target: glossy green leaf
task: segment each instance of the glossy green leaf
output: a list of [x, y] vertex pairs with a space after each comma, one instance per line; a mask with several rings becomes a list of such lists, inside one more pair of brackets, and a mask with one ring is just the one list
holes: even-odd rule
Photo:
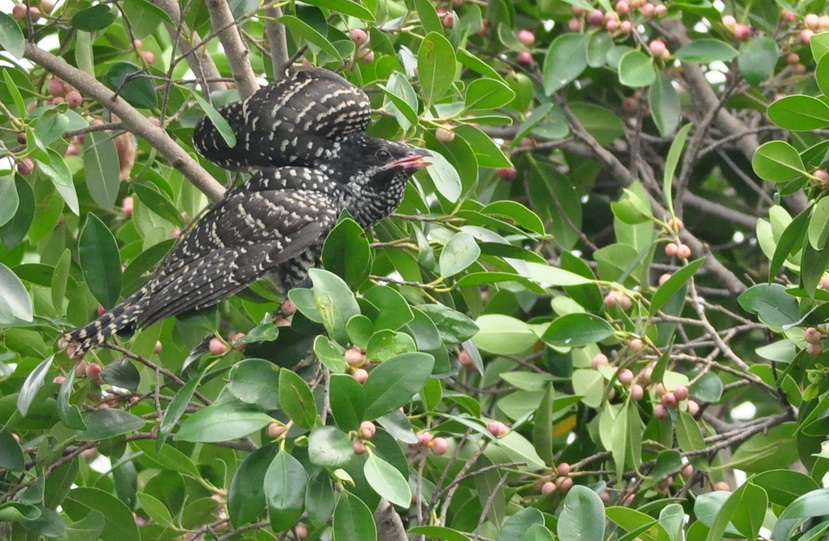
[[690, 262], [673, 273], [670, 278], [659, 287], [653, 297], [649, 309], [649, 314], [654, 315], [665, 306], [675, 294], [683, 288], [702, 266], [705, 261], [704, 257]]
[[304, 21], [292, 15], [286, 15], [279, 18], [278, 21], [294, 33], [304, 38], [307, 42], [316, 46], [338, 61], [342, 62], [342, 56], [334, 45], [324, 36], [311, 26]]
[[0, 226], [9, 222], [14, 216], [18, 209], [19, 201], [17, 190], [13, 175], [4, 175], [0, 177]]
[[426, 168], [429, 175], [439, 193], [450, 202], [456, 202], [461, 194], [462, 184], [460, 176], [456, 168], [440, 153], [434, 152], [430, 159], [433, 164]]
[[582, 540], [586, 541], [602, 539], [604, 535], [605, 519], [604, 505], [597, 493], [584, 486], [576, 485], [568, 492], [563, 501], [561, 512], [559, 516], [557, 532], [560, 538], [576, 541]]
[[339, 374], [333, 374], [330, 379], [329, 387], [331, 410], [336, 424], [343, 430], [357, 430], [364, 419], [366, 404], [366, 396], [362, 386], [351, 375]]
[[556, 318], [550, 325], [541, 337], [544, 342], [559, 347], [578, 347], [599, 342], [613, 335], [614, 331], [612, 326], [605, 320], [592, 314], [584, 313], [573, 313]]
[[104, 517], [105, 525], [100, 538], [105, 541], [141, 541], [141, 536], [136, 525], [131, 511], [122, 501], [109, 493], [99, 488], [85, 487], [80, 487], [71, 490], [61, 505], [64, 511], [71, 519], [78, 521], [91, 513], [100, 512]]
[[621, 120], [618, 115], [606, 108], [593, 104], [581, 102], [575, 102], [569, 105], [572, 112], [583, 126], [597, 141], [603, 145], [609, 145], [614, 141], [624, 136], [624, 128]]
[[738, 58], [738, 65], [741, 73], [748, 83], [754, 86], [757, 86], [767, 79], [775, 67], [779, 54], [779, 50], [776, 42], [774, 38], [766, 36], [761, 36], [750, 40], [741, 46]]
[[418, 74], [420, 80], [422, 93], [427, 108], [441, 99], [451, 87], [454, 81], [456, 60], [454, 48], [450, 42], [441, 34], [437, 32], [429, 32], [423, 40], [418, 50], [417, 60]]
[[58, 192], [75, 215], [79, 214], [79, 206], [77, 194], [73, 182], [72, 175], [63, 157], [52, 149], [48, 149], [48, 162], [38, 157], [35, 160], [40, 171], [50, 179]]
[[325, 365], [333, 374], [341, 374], [345, 372], [346, 366], [342, 351], [335, 346], [325, 335], [319, 335], [315, 338], [313, 348], [315, 353], [323, 365]]
[[66, 427], [77, 430], [86, 430], [87, 426], [83, 418], [79, 407], [70, 403], [71, 396], [75, 375], [75, 370], [70, 370], [65, 378], [58, 394], [58, 413], [61, 421]]
[[84, 419], [87, 429], [78, 433], [78, 439], [84, 441], [97, 441], [104, 440], [119, 435], [133, 432], [141, 428], [146, 424], [145, 420], [124, 410], [112, 409], [95, 410], [87, 415]]
[[35, 198], [32, 188], [26, 180], [19, 176], [15, 178], [14, 184], [16, 189], [18, 203], [16, 212], [9, 222], [0, 227], [0, 238], [5, 248], [11, 249], [17, 246], [25, 237], [32, 223], [35, 213]]
[[206, 114], [218, 132], [225, 144], [231, 149], [236, 147], [237, 142], [235, 133], [226, 118], [215, 109], [210, 103], [206, 101], [194, 92], [193, 95], [200, 107]]
[[420, 534], [437, 539], [448, 541], [471, 541], [471, 539], [459, 531], [447, 527], [439, 526], [417, 526], [408, 530], [408, 533], [413, 534]]
[[648, 95], [648, 102], [654, 121], [660, 134], [664, 137], [669, 137], [674, 133], [680, 122], [682, 110], [679, 95], [672, 82], [663, 72], [659, 72], [653, 85], [649, 88]]
[[140, 201], [144, 204], [153, 212], [171, 223], [183, 228], [186, 224], [183, 219], [180, 212], [167, 194], [163, 193], [153, 184], [149, 182], [137, 182], [133, 184], [133, 190]]
[[522, 353], [539, 341], [538, 335], [524, 322], [506, 315], [496, 314], [488, 314], [480, 317], [474, 323], [481, 329], [472, 339], [473, 343], [480, 349], [490, 353], [502, 355], [514, 355]]
[[189, 380], [175, 395], [164, 413], [159, 426], [157, 441], [157, 447], [159, 448], [166, 442], [167, 438], [186, 410], [189, 407], [190, 401], [194, 395], [197, 387], [201, 381], [201, 377], [194, 377]]
[[653, 84], [657, 78], [657, 73], [654, 67], [652, 58], [646, 55], [642, 52], [634, 49], [627, 52], [621, 57], [618, 68], [619, 76], [619, 80], [622, 85], [634, 88], [639, 88]]
[[441, 276], [446, 277], [452, 276], [466, 269], [476, 261], [480, 255], [480, 248], [474, 238], [469, 233], [459, 232], [454, 235], [446, 244], [441, 253], [439, 261], [439, 267], [441, 271]]
[[764, 489], [750, 482], [738, 489], [739, 499], [737, 506], [731, 518], [732, 523], [738, 531], [742, 533], [748, 539], [755, 539], [759, 534], [760, 529], [763, 525], [766, 513], [766, 509], [768, 504], [768, 498]]
[[775, 539], [790, 539], [790, 534], [799, 526], [811, 517], [825, 517], [827, 508], [829, 510], [829, 489], [824, 488], [812, 491], [799, 497], [780, 514], [771, 535]]
[[759, 284], [749, 288], [738, 297], [738, 302], [743, 309], [750, 313], [757, 314], [760, 319], [769, 325], [780, 327], [797, 322], [800, 318], [798, 305], [796, 299], [787, 293], [784, 287], [779, 284]]
[[728, 44], [720, 40], [711, 38], [700, 38], [692, 41], [679, 48], [674, 54], [677, 59], [683, 62], [699, 63], [706, 64], [713, 62], [726, 62], [732, 59], [738, 55], [738, 51]]
[[363, 388], [366, 398], [365, 418], [374, 419], [395, 410], [410, 401], [412, 397], [422, 389], [432, 372], [435, 358], [427, 353], [402, 353], [383, 362], [372, 370]]
[[265, 495], [271, 527], [275, 531], [279, 532], [292, 527], [298, 522], [304, 510], [305, 490], [308, 483], [308, 476], [302, 464], [290, 454], [284, 451], [280, 451], [269, 466], [264, 477]]
[[545, 57], [542, 70], [544, 91], [548, 96], [569, 84], [582, 74], [588, 63], [587, 50], [590, 39], [587, 34], [573, 33], [564, 33], [552, 42]]
[[0, 504], [0, 521], [5, 522], [20, 522], [37, 520], [41, 515], [41, 511], [37, 506], [18, 502], [10, 501]]
[[311, 463], [326, 468], [337, 468], [344, 467], [354, 455], [351, 439], [346, 433], [333, 426], [322, 426], [312, 430], [308, 437], [308, 453]]
[[306, 487], [305, 498], [305, 506], [307, 521], [311, 524], [317, 526], [326, 525], [332, 517], [335, 506], [335, 495], [331, 480], [328, 471], [324, 470], [318, 470], [316, 474], [312, 475]]
[[808, 226], [808, 236], [809, 242], [814, 249], [821, 250], [826, 246], [827, 239], [829, 239], [829, 198], [823, 197], [814, 206], [811, 219]]
[[102, 30], [114, 22], [118, 13], [105, 4], [98, 4], [94, 6], [77, 12], [72, 18], [70, 22], [71, 26], [78, 30], [93, 32]]
[[120, 254], [114, 237], [104, 223], [96, 215], [89, 213], [86, 222], [81, 231], [78, 243], [81, 268], [88, 286], [95, 297], [104, 307], [110, 308], [116, 304], [120, 295], [121, 287], [121, 267]]
[[316, 307], [327, 330], [336, 341], [342, 345], [348, 344], [348, 339], [346, 328], [346, 324], [349, 319], [360, 312], [359, 307], [348, 285], [338, 276], [330, 272], [319, 269], [310, 269], [309, 276], [314, 285], [313, 292]]
[[17, 409], [22, 416], [26, 416], [42, 385], [54, 359], [54, 354], [38, 364], [36, 368], [29, 373], [24, 382], [17, 397]]
[[114, 64], [110, 67], [106, 75], [106, 80], [110, 88], [118, 92], [120, 96], [133, 106], [140, 108], [153, 109], [157, 108], [157, 96], [154, 84], [151, 80], [143, 75], [143, 69], [135, 64], [121, 61]]
[[280, 406], [297, 425], [310, 430], [317, 424], [317, 410], [312, 391], [306, 382], [302, 378], [292, 371], [287, 369], [282, 369], [279, 374], [279, 394]]
[[368, 278], [371, 264], [371, 253], [368, 240], [362, 228], [352, 218], [345, 218], [338, 223], [327, 237], [323, 246], [322, 259], [325, 268], [344, 279], [347, 284], [355, 289]]
[[4, 12], [0, 12], [0, 46], [16, 58], [22, 59], [25, 51], [25, 39], [17, 22], [8, 14]]
[[377, 541], [377, 532], [372, 513], [366, 504], [356, 496], [347, 491], [342, 491], [335, 507], [332, 526], [334, 541]]
[[254, 520], [266, 505], [264, 479], [269, 468], [279, 450], [279, 446], [274, 444], [261, 447], [245, 457], [234, 474], [230, 486], [227, 499], [228, 514], [233, 525], [237, 528]]
[[788, 143], [781, 141], [770, 141], [760, 146], [755, 152], [752, 158], [752, 166], [756, 174], [763, 179], [773, 182], [784, 182], [799, 178], [805, 174], [803, 162], [798, 152]]
[[24, 285], [13, 271], [0, 262], [0, 325], [10, 325], [21, 322], [31, 322], [33, 319], [33, 304], [28, 292]]
[[807, 95], [789, 95], [776, 100], [769, 105], [767, 113], [772, 122], [782, 128], [793, 131], [809, 131], [829, 127], [829, 105], [818, 99]]
[[363, 471], [370, 486], [381, 496], [385, 498], [391, 503], [405, 508], [410, 505], [412, 496], [408, 481], [403, 476], [396, 468], [373, 453], [370, 453], [364, 465]]
[[225, 441], [244, 437], [264, 427], [272, 421], [271, 417], [254, 409], [249, 405], [238, 402], [232, 401], [205, 407], [197, 411], [184, 420], [174, 438], [177, 441], [203, 442], [205, 443]]
[[279, 372], [276, 366], [271, 362], [261, 359], [246, 359], [231, 367], [227, 389], [242, 402], [258, 405], [267, 411], [277, 409], [279, 402], [278, 398]]
[[8, 430], [0, 430], [0, 468], [10, 471], [23, 471], [25, 467], [24, 457], [20, 445]]
[[373, 326], [375, 330], [387, 329], [395, 330], [399, 329], [414, 318], [412, 311], [407, 301], [398, 291], [391, 287], [387, 286], [375, 286], [364, 292], [363, 297], [379, 309], [379, 315], [374, 319]]
[[541, 511], [532, 507], [528, 507], [513, 514], [505, 521], [503, 526], [499, 532], [496, 541], [504, 541], [519, 540], [524, 532], [533, 525], [539, 525], [544, 524], [544, 517]]
[[503, 106], [511, 102], [515, 97], [515, 92], [507, 85], [499, 80], [487, 78], [480, 78], [472, 81], [466, 89], [465, 100], [465, 108], [468, 110], [477, 110], [490, 111]]

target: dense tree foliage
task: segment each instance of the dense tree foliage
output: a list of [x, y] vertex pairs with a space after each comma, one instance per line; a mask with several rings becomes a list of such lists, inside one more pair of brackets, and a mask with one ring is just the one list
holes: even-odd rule
[[[383, 539], [586, 540], [824, 539], [829, 531], [829, 424], [829, 353], [823, 351], [828, 305], [829, 162], [829, 19], [822, 1], [669, 2], [588, 0], [307, 0], [300, 2], [133, 0], [14, 1], [0, 17], [0, 419], [0, 536], [12, 539]], [[57, 344], [62, 332], [84, 324], [140, 286], [186, 228], [239, 177], [200, 159], [191, 143], [195, 122], [281, 76], [284, 66], [303, 62], [337, 71], [369, 93], [375, 113], [369, 133], [431, 149], [434, 164], [411, 180], [399, 211], [368, 232], [344, 214], [328, 240], [310, 284], [281, 299], [265, 279], [214, 309], [163, 321], [73, 361]]]

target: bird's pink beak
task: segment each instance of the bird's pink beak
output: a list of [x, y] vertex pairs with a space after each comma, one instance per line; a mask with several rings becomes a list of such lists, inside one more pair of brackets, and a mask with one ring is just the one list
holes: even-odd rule
[[431, 156], [431, 152], [421, 149], [417, 149], [403, 158], [394, 161], [390, 163], [385, 167], [386, 169], [399, 168], [410, 170], [420, 170], [433, 164], [428, 158]]

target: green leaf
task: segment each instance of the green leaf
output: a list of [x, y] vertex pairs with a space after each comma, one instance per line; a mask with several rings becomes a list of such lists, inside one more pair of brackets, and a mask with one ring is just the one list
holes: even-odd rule
[[780, 327], [797, 322], [800, 318], [797, 300], [787, 292], [781, 284], [759, 284], [751, 287], [740, 295], [737, 300], [741, 307], [749, 313], [756, 314], [762, 321], [771, 326]]
[[280, 375], [277, 366], [270, 362], [262, 359], [246, 359], [231, 367], [227, 389], [242, 402], [258, 405], [266, 410], [274, 410], [279, 407], [278, 388]]
[[150, 109], [155, 109], [157, 105], [157, 95], [154, 84], [151, 79], [147, 78], [142, 68], [129, 62], [116, 62], [109, 69], [106, 75], [106, 80], [110, 88], [118, 92], [120, 96], [130, 104], [136, 107]]
[[33, 321], [33, 304], [28, 292], [24, 285], [13, 271], [0, 262], [0, 325], [11, 325], [21, 322], [29, 322]]
[[776, 64], [779, 54], [779, 50], [775, 39], [764, 36], [752, 39], [741, 46], [738, 58], [738, 65], [741, 73], [748, 83], [756, 87], [768, 79]]
[[421, 534], [430, 538], [439, 539], [447, 541], [471, 541], [471, 539], [459, 531], [447, 527], [437, 526], [417, 526], [408, 530], [408, 533], [413, 534]]
[[433, 164], [426, 168], [429, 175], [439, 193], [450, 202], [457, 202], [461, 194], [462, 184], [460, 176], [455, 167], [440, 153], [432, 151], [431, 160]]
[[749, 539], [756, 539], [763, 524], [765, 518], [768, 502], [768, 498], [765, 491], [760, 487], [750, 482], [748, 482], [738, 489], [737, 493], [739, 500], [731, 520], [736, 529]]
[[522, 534], [533, 525], [544, 525], [544, 517], [541, 511], [532, 507], [528, 507], [511, 515], [504, 523], [495, 541], [513, 541], [521, 539]]
[[403, 476], [393, 465], [378, 457], [375, 453], [370, 453], [364, 465], [363, 472], [370, 486], [381, 496], [385, 498], [391, 503], [401, 507], [407, 508], [410, 506], [412, 496], [408, 481]]
[[357, 430], [364, 417], [366, 405], [366, 397], [362, 385], [355, 380], [351, 375], [339, 374], [333, 374], [330, 379], [330, 408], [336, 424], [343, 430]]
[[264, 478], [279, 449], [279, 445], [267, 445], [256, 450], [246, 457], [239, 466], [233, 476], [229, 489], [227, 501], [228, 514], [233, 525], [238, 528], [254, 520], [266, 505], [265, 495]]
[[379, 312], [378, 316], [374, 319], [373, 326], [374, 330], [381, 330], [386, 329], [395, 330], [399, 329], [414, 319], [412, 311], [407, 301], [398, 291], [391, 287], [378, 285], [364, 292], [363, 298], [371, 303], [377, 308]]
[[571, 110], [582, 125], [600, 144], [607, 145], [624, 136], [624, 128], [621, 120], [618, 115], [606, 108], [593, 104], [582, 102], [573, 102], [570, 106]]
[[343, 58], [337, 49], [328, 39], [311, 26], [302, 20], [292, 15], [287, 15], [281, 17], [277, 20], [294, 33], [302, 37], [308, 42], [319, 48], [339, 62], [342, 62]]
[[375, 419], [388, 413], [406, 404], [417, 393], [422, 389], [432, 372], [435, 358], [428, 354], [416, 352], [398, 355], [383, 362], [372, 370], [368, 379], [362, 387], [366, 397], [366, 404], [365, 417], [369, 419]]
[[[14, 217], [7, 223], [0, 227], [0, 240], [5, 248], [10, 250], [18, 245], [27, 234], [33, 220], [35, 212], [35, 199], [33, 191], [31, 187], [27, 181], [18, 175], [15, 179], [15, 186], [19, 203]], [[4, 324], [1, 318], [0, 324]]]
[[808, 226], [808, 238], [812, 247], [817, 250], [821, 250], [825, 247], [826, 243], [829, 238], [829, 198], [823, 197], [815, 204], [811, 219]]
[[781, 128], [793, 131], [811, 131], [829, 126], [829, 105], [818, 99], [807, 95], [790, 95], [773, 101], [766, 110], [771, 121]]
[[281, 369], [279, 376], [279, 392], [280, 406], [291, 419], [299, 426], [311, 430], [317, 423], [317, 410], [313, 394], [307, 383], [302, 378], [292, 371], [287, 369]]
[[205, 407], [192, 414], [183, 422], [174, 438], [177, 441], [201, 442], [208, 443], [232, 440], [246, 436], [264, 427], [272, 421], [271, 417], [254, 409], [249, 405], [234, 401], [231, 401]]
[[713, 62], [726, 62], [732, 59], [738, 55], [738, 51], [728, 44], [717, 39], [709, 38], [703, 38], [694, 40], [678, 49], [674, 54], [677, 59], [683, 62], [701, 63], [706, 64]]
[[201, 376], [190, 379], [176, 394], [166, 410], [159, 426], [157, 441], [157, 448], [160, 448], [166, 442], [167, 438], [184, 413], [189, 406], [196, 389], [201, 381]]
[[671, 214], [674, 215], [672, 188], [673, 180], [679, 160], [689, 132], [694, 125], [690, 123], [681, 128], [674, 139], [667, 155], [665, 169], [663, 175], [663, 192], [667, 206]]
[[450, 238], [444, 247], [440, 255], [439, 262], [439, 267], [441, 272], [441, 276], [445, 278], [452, 276], [466, 269], [476, 261], [480, 255], [481, 251], [474, 237], [468, 233], [462, 232], [458, 232]]
[[596, 492], [584, 486], [576, 485], [565, 496], [559, 516], [557, 532], [560, 538], [576, 541], [582, 540], [587, 541], [604, 539], [605, 515], [604, 505]]
[[146, 424], [145, 420], [124, 410], [112, 409], [95, 410], [84, 418], [87, 429], [78, 433], [77, 438], [82, 441], [97, 441], [104, 440], [119, 435], [133, 432], [141, 428]]
[[653, 117], [654, 122], [660, 134], [664, 137], [668, 137], [673, 134], [680, 122], [682, 110], [679, 95], [672, 82], [663, 72], [659, 72], [655, 82], [650, 88], [648, 94], [648, 101]]
[[427, 315], [433, 322], [439, 335], [441, 341], [445, 344], [459, 344], [473, 337], [479, 330], [478, 326], [467, 316], [442, 304], [422, 304], [416, 306], [417, 310]]
[[117, 199], [119, 187], [119, 174], [120, 168], [118, 155], [113, 138], [106, 134], [99, 132], [94, 132], [86, 135], [83, 157], [85, 177], [89, 191], [96, 203], [104, 210], [112, 209]]
[[311, 269], [308, 273], [314, 286], [313, 290], [314, 300], [323, 324], [334, 339], [342, 345], [348, 344], [348, 338], [346, 330], [347, 321], [352, 317], [360, 313], [359, 306], [353, 294], [347, 284], [338, 276], [330, 272], [319, 269]]
[[769, 429], [763, 433], [756, 434], [740, 445], [733, 454], [729, 463], [729, 467], [735, 467], [750, 472], [762, 472], [777, 467], [786, 467], [798, 460], [798, 451], [792, 443], [797, 427], [796, 423], [784, 423]]
[[17, 409], [24, 418], [26, 415], [44, 381], [46, 375], [54, 359], [54, 354], [43, 361], [33, 370], [28, 375], [25, 380], [17, 397]]
[[666, 305], [675, 294], [682, 289], [705, 262], [704, 257], [690, 262], [673, 273], [669, 279], [658, 288], [651, 301], [649, 309], [649, 314], [653, 316]]
[[474, 323], [481, 329], [472, 339], [473, 343], [480, 349], [487, 352], [500, 355], [516, 355], [524, 352], [540, 340], [538, 335], [523, 321], [502, 314], [486, 314], [478, 318]]
[[304, 510], [305, 492], [308, 481], [308, 476], [302, 464], [290, 454], [281, 450], [270, 465], [264, 477], [265, 495], [267, 503], [269, 517], [272, 529], [277, 532], [289, 529], [298, 522]]
[[829, 489], [819, 489], [810, 492], [799, 497], [780, 514], [770, 538], [775, 539], [791, 539], [791, 534], [798, 527], [811, 517], [820, 517], [825, 518], [827, 510], [829, 507]]
[[542, 70], [544, 91], [549, 96], [570, 83], [580, 76], [588, 64], [587, 51], [590, 38], [588, 34], [574, 33], [564, 33], [552, 42], [545, 57]]
[[164, 10], [146, 0], [132, 0], [122, 5], [122, 7], [130, 23], [132, 30], [136, 37], [143, 39], [153, 33], [163, 21], [171, 25], [175, 25], [174, 21]]
[[751, 477], [751, 482], [765, 490], [771, 503], [785, 507], [790, 505], [799, 497], [808, 492], [819, 489], [819, 485], [810, 477], [802, 473], [783, 469], [777, 469], [759, 473]]
[[226, 118], [219, 113], [213, 106], [194, 92], [193, 95], [200, 107], [206, 114], [219, 133], [226, 145], [230, 148], [235, 148], [237, 143], [236, 137], [235, 133]]
[[77, 521], [93, 513], [100, 513], [104, 516], [105, 525], [100, 538], [104, 541], [142, 541], [131, 510], [120, 500], [111, 494], [98, 488], [84, 487], [72, 489], [61, 503], [64, 512], [72, 519]]
[[372, 513], [366, 504], [356, 496], [345, 490], [341, 492], [334, 511], [332, 527], [333, 531], [333, 541], [377, 541], [377, 531]]
[[70, 22], [71, 26], [78, 30], [92, 32], [103, 30], [115, 21], [117, 14], [111, 7], [105, 4], [98, 4], [94, 6], [78, 12], [73, 16]]
[[627, 52], [621, 57], [618, 68], [620, 84], [633, 88], [639, 88], [653, 84], [657, 78], [657, 73], [654, 67], [652, 58], [640, 51], [635, 49]]
[[16, 20], [6, 13], [0, 11], [0, 46], [17, 59], [22, 59], [25, 51], [25, 39]]
[[326, 468], [341, 468], [348, 464], [354, 454], [352, 442], [347, 434], [333, 426], [322, 426], [312, 430], [308, 437], [308, 453], [311, 463]]
[[327, 237], [323, 247], [322, 258], [325, 269], [330, 271], [344, 279], [349, 286], [355, 289], [363, 283], [368, 277], [371, 265], [371, 252], [366, 234], [360, 226], [351, 218], [344, 218], [338, 223]]
[[333, 374], [343, 374], [346, 369], [346, 364], [343, 356], [343, 352], [339, 349], [324, 335], [319, 335], [315, 338], [313, 348], [315, 353], [323, 365], [327, 367]]
[[308, 522], [313, 525], [318, 526], [326, 525], [332, 517], [335, 505], [335, 496], [331, 480], [328, 471], [324, 470], [319, 470], [312, 475], [306, 488], [305, 499], [305, 506]]
[[120, 254], [114, 237], [104, 223], [96, 215], [89, 213], [79, 236], [79, 253], [81, 268], [88, 286], [95, 297], [104, 307], [110, 308], [117, 303], [121, 288], [121, 267]]
[[69, 370], [65, 380], [61, 386], [58, 396], [58, 412], [60, 420], [66, 427], [77, 430], [86, 430], [87, 426], [78, 407], [70, 403], [71, 396], [75, 374], [75, 370]]
[[758, 147], [752, 158], [752, 166], [755, 173], [761, 178], [775, 183], [790, 181], [806, 175], [804, 165], [798, 151], [784, 141], [770, 141]]
[[0, 467], [7, 470], [19, 472], [24, 471], [25, 467], [24, 457], [20, 445], [11, 433], [5, 429], [0, 432]]
[[454, 48], [450, 42], [441, 34], [437, 32], [430, 32], [423, 40], [418, 51], [417, 62], [418, 74], [421, 85], [421, 91], [427, 109], [444, 96], [451, 87], [455, 79], [456, 65], [456, 60]]
[[613, 335], [614, 331], [612, 326], [605, 320], [595, 315], [586, 313], [572, 313], [559, 317], [553, 321], [541, 337], [544, 342], [557, 347], [578, 347], [599, 342]]
[[516, 94], [508, 85], [501, 81], [495, 79], [485, 78], [480, 78], [472, 81], [466, 89], [465, 102], [465, 110], [476, 110], [491, 111], [508, 104], [514, 99]]
[[75, 215], [79, 214], [79, 206], [77, 194], [73, 182], [71, 173], [62, 156], [50, 148], [48, 151], [48, 162], [36, 157], [35, 161], [42, 173], [50, 179], [58, 192]]

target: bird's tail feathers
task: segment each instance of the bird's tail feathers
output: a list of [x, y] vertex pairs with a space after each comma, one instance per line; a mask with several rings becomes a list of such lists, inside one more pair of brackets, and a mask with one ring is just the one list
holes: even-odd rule
[[73, 358], [80, 359], [89, 350], [104, 343], [106, 339], [121, 330], [137, 322], [141, 314], [147, 305], [149, 288], [145, 286], [128, 297], [124, 301], [83, 327], [69, 332], [64, 333], [58, 344], [61, 349], [66, 348], [68, 355]]

